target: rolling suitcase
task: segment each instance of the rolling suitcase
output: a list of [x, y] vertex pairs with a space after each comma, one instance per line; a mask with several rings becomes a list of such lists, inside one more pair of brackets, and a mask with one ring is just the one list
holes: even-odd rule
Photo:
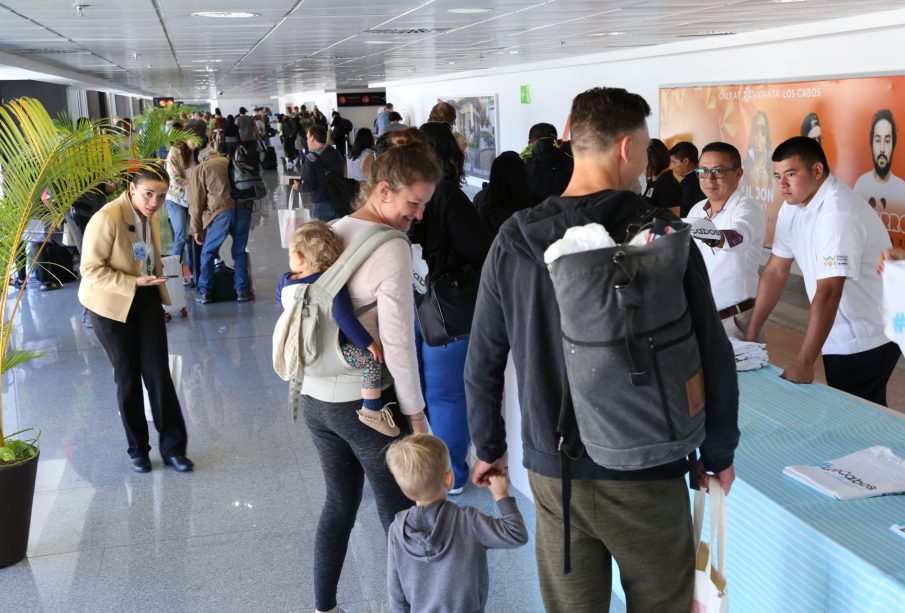
[[178, 256], [169, 255], [161, 258], [163, 269], [163, 274], [167, 276], [166, 287], [172, 303], [171, 305], [164, 305], [164, 318], [166, 322], [171, 321], [173, 315], [178, 313], [183, 317], [187, 317], [188, 313], [183, 282], [182, 265]]
[[277, 170], [277, 158], [275, 148], [271, 146], [267, 146], [264, 152], [263, 160], [261, 165], [263, 169], [268, 170]]

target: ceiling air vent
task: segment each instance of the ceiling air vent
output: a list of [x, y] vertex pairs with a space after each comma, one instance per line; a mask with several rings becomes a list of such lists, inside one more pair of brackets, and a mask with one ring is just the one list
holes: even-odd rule
[[79, 49], [44, 48], [22, 48], [20, 49], [12, 48], [8, 50], [18, 55], [51, 55], [74, 54], [86, 54], [90, 51]]
[[376, 29], [368, 30], [364, 33], [370, 35], [401, 36], [430, 34], [443, 33], [448, 31], [448, 28], [400, 28], [396, 29]]

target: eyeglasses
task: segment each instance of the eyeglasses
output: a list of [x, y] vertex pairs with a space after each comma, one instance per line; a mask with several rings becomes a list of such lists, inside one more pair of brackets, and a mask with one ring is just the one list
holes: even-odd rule
[[695, 173], [700, 180], [703, 180], [709, 176], [710, 177], [717, 180], [722, 180], [725, 176], [727, 172], [733, 171], [738, 169], [738, 167], [725, 168], [719, 167], [708, 168], [704, 167], [699, 167], [694, 170]]

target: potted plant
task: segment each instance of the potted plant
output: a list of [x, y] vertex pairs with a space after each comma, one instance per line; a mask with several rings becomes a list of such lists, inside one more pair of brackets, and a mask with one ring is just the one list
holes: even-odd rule
[[[0, 270], [3, 274], [0, 302], [0, 376], [5, 376], [14, 367], [41, 355], [37, 352], [12, 346], [15, 315], [35, 263], [26, 272], [26, 279], [18, 289], [11, 289], [11, 283], [25, 265], [25, 254], [20, 245], [27, 226], [33, 221], [53, 229], [61, 224], [65, 213], [79, 196], [108, 182], [121, 179], [136, 163], [123, 145], [121, 132], [108, 122], [84, 123], [78, 130], [64, 130], [52, 120], [39, 101], [22, 97], [0, 106]], [[18, 562], [26, 553], [38, 457], [37, 436], [33, 428], [9, 434], [3, 428], [3, 401], [0, 395], [0, 568]], [[39, 256], [51, 234], [46, 233]]]

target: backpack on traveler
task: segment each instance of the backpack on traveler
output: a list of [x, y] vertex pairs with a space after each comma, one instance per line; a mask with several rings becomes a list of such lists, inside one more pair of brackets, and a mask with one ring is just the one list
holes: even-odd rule
[[336, 213], [341, 217], [352, 213], [352, 204], [359, 191], [360, 183], [354, 179], [344, 177], [331, 172], [318, 154], [312, 151], [307, 154], [308, 159], [321, 165], [325, 172], [325, 184], [317, 189], [332, 205]]
[[228, 171], [231, 189], [231, 195], [236, 202], [243, 202], [261, 199], [267, 195], [268, 191], [257, 167], [248, 160], [248, 156], [242, 156], [237, 152], [236, 159], [230, 160]]
[[[272, 359], [274, 370], [284, 381], [290, 381], [289, 403], [292, 420], [297, 420], [297, 408], [303, 376], [326, 378], [352, 373], [354, 369], [345, 361], [340, 346], [340, 328], [333, 315], [333, 303], [336, 296], [356, 270], [385, 242], [397, 238], [408, 239], [404, 233], [386, 226], [378, 225], [367, 230], [345, 247], [339, 258], [314, 283], [286, 286], [282, 292], [293, 292], [291, 307], [284, 309], [274, 329]], [[356, 309], [355, 317], [377, 306], [375, 302]]]
[[[683, 285], [689, 253], [690, 231], [688, 224], [655, 219], [656, 208], [644, 207], [636, 223], [631, 224], [621, 245], [565, 254], [547, 264], [559, 307], [565, 361], [564, 396], [558, 426], [563, 467], [564, 521], [569, 522], [567, 495], [571, 479], [570, 462], [586, 453], [596, 464], [613, 470], [632, 471], [660, 466], [693, 455], [705, 438], [704, 377], [700, 353]], [[638, 236], [644, 237], [644, 230], [651, 230], [648, 242], [631, 240]], [[566, 544], [564, 565], [569, 568], [569, 552]]]

